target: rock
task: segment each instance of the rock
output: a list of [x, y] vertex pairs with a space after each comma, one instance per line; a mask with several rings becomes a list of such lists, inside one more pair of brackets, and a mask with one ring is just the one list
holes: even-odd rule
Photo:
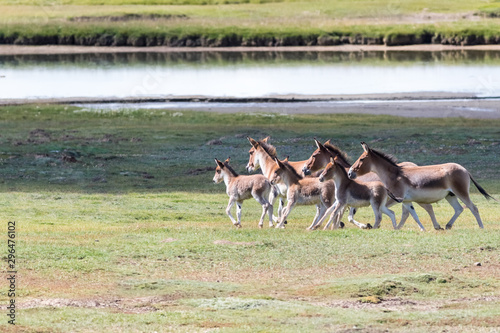
[[206, 145], [210, 145], [208, 146], [215, 145], [222, 145], [223, 143], [222, 141], [218, 139], [213, 139], [215, 140], [211, 140], [206, 143]]

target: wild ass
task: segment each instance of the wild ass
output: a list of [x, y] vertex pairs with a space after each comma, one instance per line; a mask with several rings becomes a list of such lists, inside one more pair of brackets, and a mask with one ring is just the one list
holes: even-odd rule
[[[388, 215], [391, 219], [394, 229], [397, 227], [395, 213], [387, 208], [388, 192], [384, 186], [380, 181], [376, 181], [362, 182], [358, 180], [353, 180], [349, 179], [347, 172], [339, 161], [340, 157], [330, 158], [330, 162], [326, 166], [319, 178], [320, 183], [326, 181], [333, 179], [335, 186], [335, 203], [328, 209], [323, 218], [324, 219], [331, 213], [329, 220], [324, 229], [326, 230], [333, 220], [332, 228], [339, 228], [339, 222], [342, 216], [346, 206], [355, 207], [362, 207], [371, 206], [375, 215], [375, 223], [373, 228], [378, 228], [382, 218], [382, 213]], [[319, 225], [323, 222], [320, 219]]]
[[[457, 196], [469, 208], [476, 219], [480, 229], [483, 225], [478, 210], [469, 197], [470, 180], [487, 199], [492, 198], [472, 177], [470, 173], [461, 165], [454, 163], [424, 166], [404, 167], [399, 166], [393, 158], [376, 150], [370, 149], [366, 143], [362, 142], [363, 153], [349, 170], [348, 175], [352, 179], [372, 171], [376, 173], [384, 184], [397, 198], [401, 198], [404, 207], [410, 212], [422, 231], [425, 231], [411, 203], [413, 202], [430, 204], [445, 198], [454, 209], [455, 213], [446, 225], [446, 229], [451, 229], [455, 221], [464, 209], [458, 201]], [[404, 225], [404, 221], [400, 221], [398, 229]]]
[[[253, 147], [249, 151], [249, 160], [246, 168], [248, 172], [253, 172], [261, 168], [264, 176], [269, 180], [270, 180], [273, 173], [277, 167], [275, 161], [277, 156], [275, 147], [268, 143], [269, 137], [267, 137], [261, 140], [257, 141], [247, 136], [247, 138]], [[286, 199], [287, 189], [286, 185], [282, 182], [277, 182], [275, 185], [277, 189], [277, 196], [271, 195], [269, 199], [270, 203], [274, 205], [276, 198], [279, 198], [278, 216], [276, 220], [279, 221], [282, 215], [284, 205], [283, 200]], [[301, 169], [305, 161], [292, 162], [288, 161], [288, 163], [298, 174], [302, 173]]]
[[272, 185], [282, 182], [286, 184], [287, 190], [287, 205], [283, 210], [282, 215], [276, 227], [283, 227], [284, 222], [295, 205], [310, 205], [315, 204], [317, 207], [317, 213], [310, 227], [306, 228], [311, 231], [315, 225], [320, 221], [328, 208], [333, 204], [335, 193], [335, 186], [333, 181], [320, 182], [317, 177], [303, 177], [297, 173], [295, 169], [287, 162], [283, 162], [276, 158], [275, 161], [277, 167], [272, 174], [270, 180]]
[[[224, 162], [222, 162], [217, 159], [215, 161], [217, 165], [213, 181], [216, 184], [224, 181], [226, 188], [226, 192], [229, 197], [229, 202], [226, 209], [226, 213], [236, 227], [241, 228], [241, 217], [242, 203], [243, 201], [252, 197], [262, 206], [262, 214], [259, 223], [259, 228], [263, 228], [263, 221], [267, 211], [269, 215], [269, 226], [273, 227], [272, 215], [273, 207], [268, 200], [269, 194], [273, 189], [269, 181], [262, 175], [239, 175], [229, 166], [229, 158]], [[237, 205], [237, 222], [231, 214], [231, 209], [235, 202]]]
[[[306, 162], [302, 170], [304, 174], [308, 174], [310, 169], [316, 170], [324, 168], [330, 161], [330, 157], [338, 158], [338, 163], [348, 171], [351, 165], [348, 161], [345, 153], [336, 146], [330, 143], [330, 139], [323, 144], [314, 138], [317, 148]], [[429, 215], [435, 229], [438, 230], [442, 230], [439, 224], [438, 224], [431, 204], [418, 203]], [[363, 182], [372, 181], [380, 181], [379, 177], [375, 172], [370, 172], [358, 177], [361, 177], [357, 179]], [[351, 212], [349, 216], [349, 221], [362, 228], [367, 226], [365, 225], [354, 220], [353, 217], [356, 211], [355, 209], [351, 207]], [[407, 219], [410, 213], [403, 205], [401, 220], [403, 224]], [[397, 165], [401, 167], [418, 166], [411, 162], [402, 162]], [[387, 203], [388, 208], [397, 202], [390, 198]], [[367, 227], [371, 227], [368, 223]]]

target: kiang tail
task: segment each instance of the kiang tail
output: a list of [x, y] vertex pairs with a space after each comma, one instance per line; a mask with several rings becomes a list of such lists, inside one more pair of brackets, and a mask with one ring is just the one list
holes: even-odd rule
[[487, 199], [492, 199], [497, 202], [499, 201], [493, 197], [485, 191], [485, 189], [480, 186], [474, 179], [470, 173], [469, 172], [469, 176], [472, 181], [481, 194]]

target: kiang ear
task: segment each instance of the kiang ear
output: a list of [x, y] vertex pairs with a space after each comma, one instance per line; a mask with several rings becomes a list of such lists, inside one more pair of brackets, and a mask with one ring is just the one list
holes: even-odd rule
[[288, 156], [282, 161], [286, 162], [289, 162], [289, 156]]
[[327, 151], [327, 148], [320, 142], [316, 140], [316, 144], [319, 149], [323, 151]]
[[365, 142], [361, 142], [362, 148], [363, 146], [364, 151], [368, 153], [370, 150], [370, 148], [368, 146]]
[[258, 142], [253, 139], [252, 138], [247, 136], [247, 138], [254, 148], [257, 148], [259, 144], [258, 143]]
[[284, 166], [282, 162], [276, 157], [275, 156], [275, 161], [278, 166], [278, 167], [282, 168]]
[[327, 144], [331, 144], [331, 140], [329, 139], [322, 145], [326, 146]]
[[215, 161], [218, 166], [222, 168], [224, 168], [224, 164], [216, 158], [215, 157]]
[[322, 144], [315, 138], [314, 139], [315, 143], [318, 148], [321, 149]]
[[335, 163], [336, 159], [336, 156], [334, 160], [334, 158], [330, 156], [330, 163], [333, 163], [331, 164]]
[[224, 164], [225, 163], [229, 164], [230, 161], [230, 157], [229, 157], [225, 160]]
[[270, 138], [270, 136], [268, 136], [260, 141], [263, 141], [261, 142], [267, 143]]

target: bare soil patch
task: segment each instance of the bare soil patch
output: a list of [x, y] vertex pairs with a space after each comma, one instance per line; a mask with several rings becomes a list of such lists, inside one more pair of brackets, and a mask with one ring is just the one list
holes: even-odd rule
[[74, 22], [116, 22], [139, 21], [156, 21], [160, 20], [183, 19], [189, 18], [185, 15], [158, 14], [135, 14], [132, 13], [128, 14], [121, 15], [91, 16], [82, 16], [72, 17], [67, 20]]
[[232, 245], [249, 246], [255, 245], [258, 243], [256, 242], [234, 242], [226, 240], [217, 240], [213, 242], [213, 243], [217, 245]]

